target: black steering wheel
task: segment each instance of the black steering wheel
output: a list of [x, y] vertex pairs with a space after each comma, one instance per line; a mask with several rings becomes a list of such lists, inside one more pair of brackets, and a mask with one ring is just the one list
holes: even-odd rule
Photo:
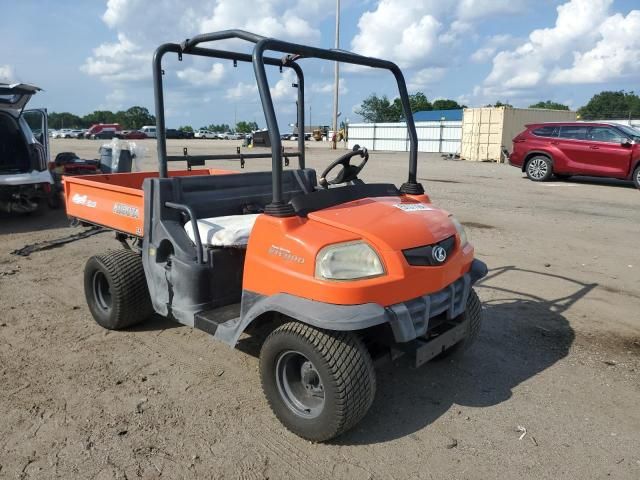
[[[369, 158], [368, 150], [364, 148], [361, 149], [359, 145], [354, 145], [353, 150], [340, 157], [331, 163], [323, 172], [319, 180], [319, 184], [326, 189], [331, 185], [346, 183], [356, 180], [358, 175], [366, 164]], [[351, 165], [350, 160], [357, 156], [363, 158], [362, 162], [358, 165]], [[334, 177], [328, 178], [329, 173], [338, 166], [342, 167], [341, 169]]]

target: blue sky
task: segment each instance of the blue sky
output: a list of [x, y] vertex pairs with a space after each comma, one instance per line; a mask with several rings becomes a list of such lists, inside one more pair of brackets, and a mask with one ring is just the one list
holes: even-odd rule
[[[546, 98], [579, 107], [600, 90], [636, 89], [640, 75], [640, 4], [635, 0], [342, 0], [341, 48], [393, 60], [402, 66], [411, 91], [423, 91], [429, 99], [452, 98], [473, 107], [502, 100], [521, 107]], [[0, 77], [33, 83], [45, 89], [30, 105], [82, 114], [98, 109], [120, 109], [140, 104], [152, 110], [151, 53], [159, 43], [179, 41], [198, 32], [236, 28], [324, 47], [334, 46], [334, 1], [307, 0], [197, 0], [178, 2], [171, 0], [50, 1], [0, 0], [5, 14], [0, 19], [4, 40], [0, 45]], [[265, 126], [249, 65], [234, 69], [230, 62], [188, 59], [181, 63], [174, 60], [166, 62], [167, 114], [169, 127], [253, 120]], [[389, 73], [343, 70], [340, 103], [341, 119], [360, 120], [354, 111], [362, 100], [372, 92], [395, 97], [397, 93]], [[311, 107], [312, 123], [330, 124], [332, 108], [332, 64], [306, 60], [307, 116]], [[291, 78], [273, 71], [270, 78], [281, 127], [294, 121], [295, 91], [290, 88]], [[246, 50], [245, 44], [226, 45]]]

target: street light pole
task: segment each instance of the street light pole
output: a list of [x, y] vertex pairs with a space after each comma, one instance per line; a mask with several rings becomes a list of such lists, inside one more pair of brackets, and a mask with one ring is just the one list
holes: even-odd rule
[[[335, 64], [334, 75], [334, 87], [333, 122], [333, 132], [334, 132], [332, 141], [333, 143], [332, 148], [336, 150], [336, 145], [338, 129], [338, 109], [339, 87], [339, 64], [336, 60]], [[336, 13], [335, 36], [335, 49], [339, 49], [340, 8], [340, 0], [336, 0]]]

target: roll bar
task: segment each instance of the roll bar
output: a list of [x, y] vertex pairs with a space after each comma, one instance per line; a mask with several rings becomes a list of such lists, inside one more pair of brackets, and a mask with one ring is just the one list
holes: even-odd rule
[[[166, 142], [161, 60], [167, 52], [176, 52], [181, 60], [182, 54], [188, 54], [247, 62], [252, 62], [272, 148], [272, 186], [273, 194], [272, 203], [266, 206], [265, 213], [276, 216], [289, 216], [294, 214], [291, 205], [284, 203], [282, 193], [282, 161], [283, 155], [279, 129], [266, 73], [265, 65], [284, 66], [291, 68], [296, 72], [298, 79], [298, 97], [297, 108], [299, 137], [298, 142], [300, 168], [304, 168], [304, 77], [301, 68], [296, 61], [300, 58], [315, 58], [388, 70], [394, 75], [397, 84], [407, 126], [410, 146], [408, 181], [401, 186], [401, 192], [409, 194], [421, 194], [425, 191], [417, 179], [417, 162], [418, 140], [409, 100], [405, 79], [399, 67], [393, 62], [335, 49], [323, 49], [269, 38], [241, 30], [228, 30], [197, 35], [179, 44], [163, 44], [156, 50], [153, 60], [153, 67], [157, 128], [158, 157], [161, 177], [167, 177], [167, 165]], [[255, 44], [252, 55], [198, 47], [203, 43], [228, 39], [240, 39]], [[265, 56], [266, 50], [284, 53], [285, 57], [280, 60]]]
[[[244, 53], [196, 47], [184, 48], [184, 41], [182, 45], [173, 43], [164, 44], [157, 48], [153, 57], [153, 70], [154, 96], [156, 115], [156, 137], [160, 178], [166, 178], [168, 174], [168, 161], [180, 159], [176, 157], [168, 157], [166, 146], [166, 127], [162, 76], [165, 72], [162, 68], [162, 59], [166, 53], [177, 53], [179, 60], [185, 54], [214, 58], [227, 59], [235, 62], [239, 61], [249, 63], [253, 62], [252, 55]], [[304, 76], [301, 66], [287, 57], [282, 59], [270, 58], [265, 58], [264, 63], [268, 65], [291, 68], [295, 71], [297, 78], [298, 98], [297, 102], [298, 130], [304, 132]], [[299, 135], [298, 142], [298, 152], [292, 153], [287, 156], [298, 156], [299, 168], [305, 168], [304, 135]], [[207, 156], [207, 159], [235, 159], [239, 158], [237, 154], [217, 155]], [[245, 158], [264, 158], [256, 156], [245, 155]]]

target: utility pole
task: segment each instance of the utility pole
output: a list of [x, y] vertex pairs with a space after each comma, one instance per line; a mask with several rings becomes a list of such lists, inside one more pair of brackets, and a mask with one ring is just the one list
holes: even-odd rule
[[[334, 75], [334, 94], [333, 117], [333, 131], [334, 133], [332, 141], [332, 148], [336, 150], [336, 145], [338, 129], [338, 109], [339, 87], [339, 64], [336, 60], [335, 64]], [[335, 36], [335, 50], [339, 49], [340, 8], [340, 0], [336, 0], [336, 13]]]

